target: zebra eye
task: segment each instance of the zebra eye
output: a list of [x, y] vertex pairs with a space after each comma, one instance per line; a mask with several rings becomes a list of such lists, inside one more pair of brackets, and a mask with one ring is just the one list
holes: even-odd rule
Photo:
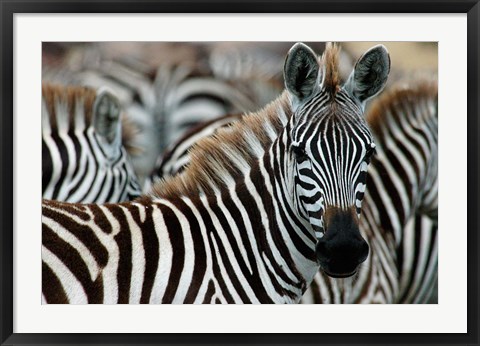
[[375, 153], [376, 155], [376, 151], [375, 147], [372, 147], [368, 149], [365, 156], [365, 160], [368, 164], [369, 163], [371, 158]]
[[298, 161], [299, 160], [304, 160], [308, 158], [308, 157], [304, 149], [298, 146], [292, 146], [292, 150], [294, 154]]

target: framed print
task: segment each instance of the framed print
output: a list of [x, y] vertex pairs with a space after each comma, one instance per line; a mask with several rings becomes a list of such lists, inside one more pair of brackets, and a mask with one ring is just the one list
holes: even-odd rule
[[39, 344], [449, 344], [478, 344], [478, 218], [478, 20], [480, 9], [478, 1], [408, 2], [367, 1], [311, 2], [122, 2], [2, 1], [2, 94], [1, 217], [2, 345]]

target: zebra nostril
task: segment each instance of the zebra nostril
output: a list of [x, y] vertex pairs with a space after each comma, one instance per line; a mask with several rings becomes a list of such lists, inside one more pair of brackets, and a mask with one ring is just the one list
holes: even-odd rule
[[317, 242], [315, 252], [316, 253], [317, 263], [321, 265], [325, 265], [329, 260], [330, 255], [328, 250], [327, 243], [324, 238], [317, 240]]

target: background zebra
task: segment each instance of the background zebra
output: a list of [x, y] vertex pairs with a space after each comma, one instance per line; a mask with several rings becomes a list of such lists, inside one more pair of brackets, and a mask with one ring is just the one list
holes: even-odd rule
[[131, 128], [134, 128], [135, 135], [129, 139], [128, 153], [138, 179], [141, 185], [145, 177], [149, 175], [156, 159], [160, 153], [160, 149], [156, 144], [158, 140], [159, 125], [155, 120], [156, 99], [153, 83], [155, 76], [151, 68], [140, 60], [129, 55], [121, 55], [114, 57], [106, 56], [101, 43], [90, 45], [75, 45], [67, 50], [66, 56], [61, 63], [44, 65], [42, 71], [42, 80], [67, 85], [85, 86], [94, 89], [107, 88], [115, 94], [128, 119]]
[[382, 46], [373, 47], [360, 58], [347, 83], [340, 87], [337, 68], [338, 48], [329, 45], [319, 63], [311, 48], [297, 43], [290, 51], [285, 64], [286, 91], [263, 110], [244, 117], [227, 131], [219, 131], [215, 137], [202, 140], [192, 152], [191, 163], [185, 172], [155, 185], [152, 193], [130, 203], [98, 205], [83, 205], [44, 201], [42, 216], [43, 228], [42, 247], [43, 277], [42, 281], [43, 301], [53, 303], [102, 302], [106, 303], [235, 302], [289, 303], [298, 301], [319, 268], [336, 277], [353, 275], [368, 255], [368, 247], [358, 230], [359, 209], [365, 187], [366, 171], [375, 144], [363, 116], [363, 104], [381, 90], [387, 79], [390, 64], [387, 50]]
[[[301, 301], [305, 303], [351, 303], [355, 302], [370, 303], [420, 303], [437, 301], [437, 239], [438, 153], [437, 81], [429, 79], [410, 79], [399, 81], [372, 103], [366, 114], [367, 121], [373, 128], [379, 154], [373, 158], [369, 169], [363, 215], [360, 225], [374, 253], [366, 265], [365, 275], [371, 279], [353, 283], [330, 279], [319, 273]], [[166, 154], [152, 177], [153, 182], [180, 173], [190, 161], [189, 151], [202, 137], [209, 136], [241, 119], [242, 115], [228, 115], [206, 123], [193, 130], [173, 146]]]
[[244, 114], [235, 114], [231, 115], [227, 115], [213, 119], [213, 120], [201, 123], [186, 132], [178, 141], [173, 143], [158, 159], [157, 164], [144, 187], [144, 191], [148, 192], [154, 183], [164, 178], [170, 177], [178, 173], [183, 171], [190, 160], [189, 152], [198, 141], [206, 137], [214, 135], [219, 129], [229, 126], [234, 122], [241, 119]]
[[[43, 84], [42, 92], [42, 198], [72, 202], [93, 203], [119, 202], [133, 199], [140, 195], [140, 188], [122, 142], [121, 110], [118, 100], [109, 92], [105, 90], [97, 92], [92, 89], [81, 87], [66, 87], [55, 85]], [[128, 133], [128, 129], [122, 133]]]

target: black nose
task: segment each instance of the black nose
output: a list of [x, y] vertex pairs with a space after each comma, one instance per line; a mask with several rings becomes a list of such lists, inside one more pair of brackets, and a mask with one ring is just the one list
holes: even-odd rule
[[357, 217], [345, 213], [342, 215], [338, 215], [333, 218], [325, 232], [325, 236], [318, 240], [316, 247], [316, 254], [317, 260], [323, 271], [327, 274], [333, 277], [346, 277], [354, 275], [359, 265], [367, 259], [369, 251], [369, 247], [367, 243], [363, 238], [360, 233], [357, 225], [352, 217]]

